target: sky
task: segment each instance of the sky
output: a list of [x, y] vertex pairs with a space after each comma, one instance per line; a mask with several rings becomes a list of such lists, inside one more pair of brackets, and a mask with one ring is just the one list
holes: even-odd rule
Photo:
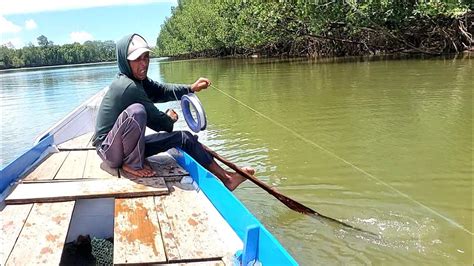
[[0, 45], [11, 43], [16, 48], [21, 48], [31, 43], [37, 46], [37, 37], [43, 35], [56, 44], [60, 45], [77, 42], [82, 43], [88, 40], [97, 40], [101, 41], [110, 40], [117, 41], [123, 36], [132, 33], [137, 33], [143, 36], [151, 46], [155, 46], [160, 29], [166, 17], [171, 17], [171, 7], [178, 5], [176, 0], [96, 0], [47, 0], [43, 1], [33, 0], [0, 0]]

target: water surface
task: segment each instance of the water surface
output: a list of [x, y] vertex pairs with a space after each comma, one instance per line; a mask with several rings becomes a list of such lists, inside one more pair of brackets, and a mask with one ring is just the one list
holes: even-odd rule
[[[472, 265], [473, 174], [472, 120], [473, 60], [467, 59], [396, 60], [325, 63], [303, 60], [199, 60], [152, 63], [149, 73], [153, 79], [169, 82], [190, 83], [202, 75], [210, 78], [217, 89], [211, 88], [198, 94], [206, 110], [209, 128], [200, 134], [201, 140], [229, 159], [240, 165], [250, 165], [257, 169], [257, 176], [283, 193], [322, 213], [375, 233], [378, 237], [351, 231], [323, 220], [318, 220], [293, 212], [250, 182], [244, 183], [235, 193], [301, 264], [433, 264]], [[114, 66], [86, 67], [0, 74], [2, 111], [1, 163], [6, 164], [30, 145], [36, 135], [45, 130], [86, 99], [109, 83], [117, 70]]]

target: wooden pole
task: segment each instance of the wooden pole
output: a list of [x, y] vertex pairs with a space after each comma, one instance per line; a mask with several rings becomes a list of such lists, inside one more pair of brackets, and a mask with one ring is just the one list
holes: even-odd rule
[[208, 147], [202, 144], [203, 148], [208, 152], [215, 158], [223, 163], [238, 173], [251, 181], [258, 186], [263, 189], [270, 194], [275, 197], [285, 205], [291, 209], [297, 212], [308, 215], [312, 217], [321, 217], [344, 226], [358, 231], [368, 233], [374, 235], [374, 233], [363, 230], [338, 220], [321, 214], [302, 204], [282, 194], [269, 186], [265, 183], [255, 177], [244, 171], [239, 167], [233, 163], [224, 158]]

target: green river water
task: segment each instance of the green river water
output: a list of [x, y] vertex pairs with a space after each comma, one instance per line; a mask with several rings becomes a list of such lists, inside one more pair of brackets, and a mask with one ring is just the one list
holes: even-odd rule
[[258, 177], [288, 196], [326, 215], [375, 233], [377, 237], [349, 230], [340, 226], [292, 212], [277, 200], [250, 182], [242, 184], [235, 193], [281, 242], [301, 264], [376, 264], [393, 265], [408, 264], [471, 265], [473, 240], [473, 171], [472, 121], [474, 60], [467, 59], [389, 60], [321, 63], [304, 60], [197, 60], [160, 63], [159, 76], [168, 82], [191, 82], [199, 76], [209, 77], [216, 88], [211, 88], [198, 94], [206, 110], [208, 118], [208, 130], [201, 133], [200, 139], [239, 165], [250, 165], [257, 169]]

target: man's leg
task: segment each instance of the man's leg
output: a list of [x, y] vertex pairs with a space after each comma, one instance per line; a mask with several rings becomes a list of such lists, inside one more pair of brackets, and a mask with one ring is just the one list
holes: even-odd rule
[[150, 167], [145, 167], [144, 144], [144, 136], [146, 125], [146, 111], [142, 104], [132, 104], [123, 111], [118, 118], [113, 127], [102, 144], [98, 151], [99, 156], [111, 167], [115, 168], [122, 167], [125, 171], [138, 176], [151, 176], [155, 174]]
[[149, 135], [145, 136], [145, 158], [156, 154], [160, 152], [163, 152], [175, 147], [179, 147], [188, 153], [192, 157], [202, 165], [205, 166], [210, 164], [212, 160], [212, 156], [205, 151], [202, 146], [198, 141], [196, 136], [187, 131], [175, 131], [171, 132], [163, 132]]
[[[244, 177], [237, 173], [229, 172], [225, 170], [216, 163], [212, 157], [202, 146], [198, 141], [196, 136], [187, 131], [176, 131], [169, 133], [158, 133], [146, 136], [145, 137], [145, 156], [147, 157], [167, 150], [171, 148], [178, 147], [185, 151], [199, 163], [219, 178], [229, 190], [233, 190], [244, 181], [246, 180]], [[243, 170], [252, 175], [255, 173], [254, 169], [248, 167], [244, 167]]]

